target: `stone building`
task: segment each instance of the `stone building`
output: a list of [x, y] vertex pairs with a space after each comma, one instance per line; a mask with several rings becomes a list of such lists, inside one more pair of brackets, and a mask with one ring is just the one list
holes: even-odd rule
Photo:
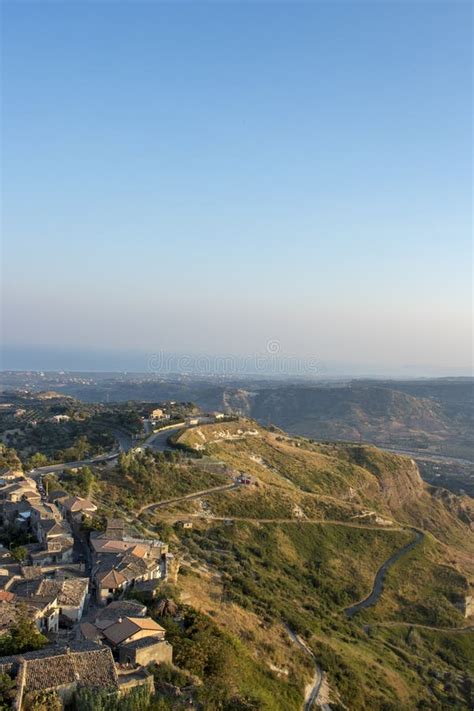
[[146, 637], [120, 645], [118, 651], [119, 662], [123, 664], [129, 664], [145, 666], [153, 662], [158, 663], [172, 663], [172, 647], [165, 639], [161, 639], [154, 637]]

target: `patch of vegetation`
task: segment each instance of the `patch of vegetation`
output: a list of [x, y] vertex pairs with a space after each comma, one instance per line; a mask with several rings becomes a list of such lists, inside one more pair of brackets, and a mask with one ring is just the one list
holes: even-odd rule
[[0, 469], [7, 468], [7, 467], [16, 470], [21, 470], [22, 468], [21, 462], [19, 458], [15, 449], [7, 447], [0, 443]]
[[203, 708], [210, 711], [252, 708], [268, 711], [289, 711], [299, 709], [302, 702], [303, 679], [297, 678], [282, 680], [264, 664], [251, 656], [245, 646], [231, 635], [219, 629], [215, 623], [208, 617], [187, 606], [183, 606], [177, 622], [171, 617], [160, 617], [159, 622], [167, 629], [167, 638], [173, 646], [174, 664], [198, 680], [195, 692], [195, 701]]
[[70, 469], [66, 470], [59, 475], [53, 473], [49, 473], [43, 477], [43, 483], [47, 493], [57, 490], [63, 490], [71, 495], [75, 495], [87, 498], [97, 489], [97, 476], [91, 468], [87, 466], [74, 470]]
[[101, 488], [110, 503], [134, 510], [146, 504], [187, 494], [198, 490], [229, 483], [228, 477], [223, 473], [209, 470], [178, 452], [153, 452], [148, 449], [143, 452], [130, 452], [121, 454], [117, 465], [114, 470], [101, 470]]
[[5, 673], [0, 673], [0, 711], [5, 711], [11, 708], [16, 695], [16, 681], [9, 674]]
[[23, 530], [12, 524], [8, 524], [0, 528], [0, 543], [5, 546], [13, 550], [18, 547], [22, 548], [26, 545], [37, 542], [36, 537], [28, 531]]
[[48, 639], [39, 632], [33, 620], [28, 617], [25, 610], [20, 610], [17, 620], [8, 633], [0, 637], [0, 656], [19, 654], [40, 649], [48, 643]]
[[24, 703], [26, 708], [30, 711], [62, 711], [63, 705], [58, 693], [54, 691], [38, 691], [34, 692], [30, 692], [25, 695]]
[[148, 688], [144, 687], [139, 687], [131, 690], [123, 696], [119, 696], [113, 689], [92, 689], [87, 687], [83, 687], [78, 689], [74, 696], [73, 707], [75, 711], [163, 711], [172, 707], [162, 704], [159, 698], [153, 698]]
[[[110, 433], [96, 430], [84, 422], [69, 421], [56, 423], [50, 422], [39, 423], [34, 426], [30, 425], [21, 433], [12, 438], [12, 443], [18, 451], [40, 453], [49, 462], [60, 462], [77, 461], [88, 458], [107, 451], [113, 448], [115, 440]], [[28, 463], [29, 467], [38, 466], [38, 459], [29, 458]]]

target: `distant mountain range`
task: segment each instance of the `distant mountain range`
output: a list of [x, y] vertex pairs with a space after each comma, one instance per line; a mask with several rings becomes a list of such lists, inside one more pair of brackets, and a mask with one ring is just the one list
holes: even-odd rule
[[27, 387], [33, 390], [55, 390], [88, 402], [101, 401], [105, 402], [135, 400], [157, 402], [162, 400], [193, 401], [202, 409], [230, 411], [254, 418], [263, 424], [273, 424], [290, 432], [316, 439], [366, 441], [389, 447], [448, 455], [474, 461], [473, 431], [474, 378], [451, 378], [408, 380], [362, 380], [310, 383], [244, 379], [236, 381], [213, 378], [200, 378], [180, 376], [158, 379], [143, 375], [110, 375], [98, 377], [91, 374], [47, 374], [41, 377], [30, 374], [2, 375], [4, 387]]
[[[355, 382], [339, 386], [317, 387], [284, 387], [256, 392], [250, 403], [249, 414], [261, 422], [269, 421], [291, 432], [317, 439], [362, 440], [394, 447], [412, 449], [425, 449], [455, 456], [470, 458], [473, 454], [472, 431], [472, 412], [473, 396], [472, 383], [447, 382], [443, 384], [433, 381], [429, 383], [386, 382], [374, 383]], [[238, 402], [242, 401], [244, 396], [238, 395]]]

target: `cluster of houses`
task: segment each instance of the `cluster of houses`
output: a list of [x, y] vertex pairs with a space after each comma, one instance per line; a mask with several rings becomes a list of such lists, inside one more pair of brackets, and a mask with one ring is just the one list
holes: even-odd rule
[[109, 519], [104, 533], [92, 533], [90, 539], [93, 559], [92, 576], [97, 602], [103, 605], [119, 597], [132, 586], [138, 592], [153, 595], [158, 587], [161, 580], [175, 576], [175, 564], [174, 557], [168, 550], [168, 546], [161, 541], [145, 539], [127, 535], [123, 521], [116, 519]]
[[[215, 423], [224, 420], [227, 416], [222, 412], [214, 411], [210, 413], [189, 415], [182, 418], [187, 426], [191, 426]], [[147, 419], [152, 427], [163, 426], [164, 422], [171, 419], [172, 413], [172, 406], [177, 404], [173, 402], [171, 402], [166, 405], [152, 409], [148, 414]], [[176, 417], [176, 412], [174, 416]]]
[[97, 509], [93, 501], [55, 490], [46, 495], [40, 483], [18, 471], [2, 471], [0, 475], [0, 520], [4, 529], [31, 536], [36, 541], [22, 547], [22, 556], [15, 555], [16, 550], [0, 546], [0, 637], [8, 634], [25, 614], [49, 640], [50, 644], [41, 650], [10, 657], [0, 657], [0, 673], [7, 673], [16, 680], [16, 698], [13, 707], [20, 710], [29, 708], [32, 693], [55, 692], [66, 706], [79, 686], [102, 687], [122, 694], [139, 684], [153, 689], [153, 681], [145, 666], [151, 663], [172, 662], [172, 646], [165, 640], [165, 629], [147, 615], [146, 605], [125, 597], [131, 588], [141, 593], [140, 599], [154, 598], [162, 580], [177, 577], [177, 562], [162, 541], [131, 536], [122, 520], [108, 518], [105, 531], [86, 534], [81, 526], [85, 518], [93, 516]]
[[212, 424], [221, 421], [225, 419], [225, 413], [215, 411], [207, 414], [193, 415], [186, 418], [186, 426], [194, 426], [204, 424]]

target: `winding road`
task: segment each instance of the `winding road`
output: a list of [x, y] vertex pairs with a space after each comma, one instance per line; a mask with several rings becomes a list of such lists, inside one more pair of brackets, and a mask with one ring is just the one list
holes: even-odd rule
[[393, 565], [422, 541], [425, 535], [423, 532], [416, 529], [411, 529], [415, 534], [414, 539], [396, 552], [388, 559], [384, 562], [377, 572], [374, 581], [371, 593], [365, 598], [359, 602], [344, 609], [346, 616], [351, 618], [360, 611], [376, 604], [382, 592], [384, 580], [387, 572]]
[[232, 483], [218, 486], [196, 492], [192, 492], [188, 494], [157, 502], [145, 505], [138, 511], [136, 515], [139, 516], [146, 512], [161, 508], [171, 504], [178, 503], [181, 501], [192, 500], [208, 494], [235, 489], [240, 485], [234, 482]]
[[307, 654], [312, 657], [315, 669], [315, 673], [311, 687], [305, 698], [304, 707], [304, 711], [310, 711], [317, 699], [320, 691], [323, 679], [323, 673], [317, 662], [316, 657], [304, 640], [289, 627], [286, 625], [286, 629], [291, 640], [303, 650]]
[[150, 449], [154, 451], [164, 451], [171, 448], [168, 443], [169, 437], [175, 434], [185, 426], [184, 422], [178, 424], [175, 426], [169, 426], [152, 433], [139, 447], [143, 449]]
[[[33, 477], [68, 469], [72, 469], [110, 462], [118, 458], [120, 452], [126, 452], [133, 448], [133, 441], [130, 435], [122, 431], [117, 430], [112, 432], [117, 440], [118, 447], [115, 451], [96, 456], [88, 459], [68, 462], [63, 462], [51, 464], [36, 468], [30, 471], [29, 475]], [[166, 428], [153, 433], [142, 443], [141, 448], [145, 449], [149, 448], [155, 451], [164, 451], [170, 448], [168, 444], [168, 438], [173, 434], [183, 428], [184, 422], [174, 427]], [[140, 448], [139, 444], [136, 449]]]
[[107, 462], [118, 458], [121, 450], [117, 450], [117, 451], [105, 454], [89, 459], [51, 464], [35, 468], [28, 472], [29, 476], [33, 477], [67, 469], [73, 469]]

